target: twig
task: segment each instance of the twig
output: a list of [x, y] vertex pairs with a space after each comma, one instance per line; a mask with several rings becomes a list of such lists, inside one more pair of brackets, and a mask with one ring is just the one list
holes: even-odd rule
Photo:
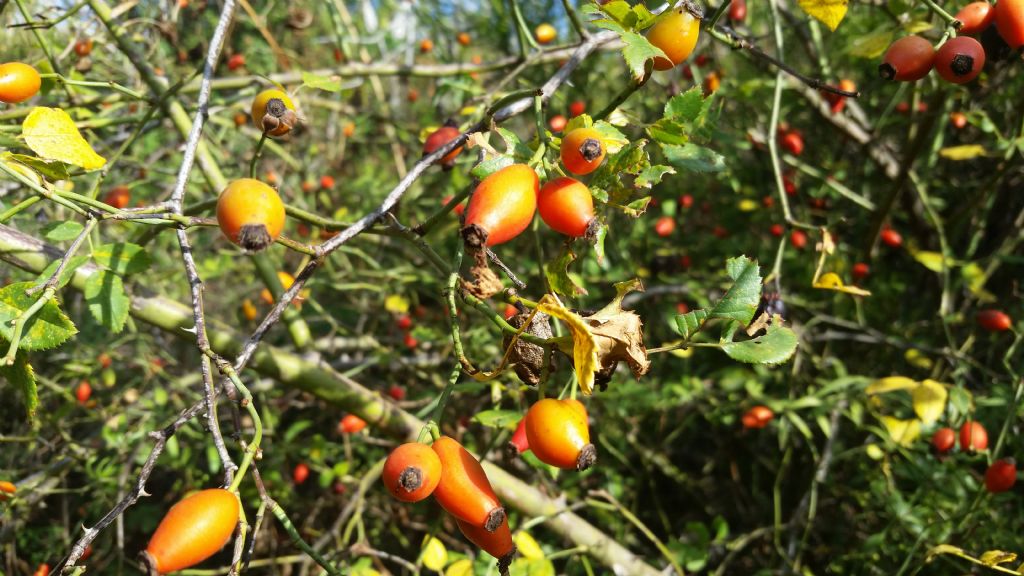
[[525, 289], [527, 285], [517, 277], [511, 269], [503, 262], [500, 259], [490, 248], [486, 248], [486, 254], [489, 260], [497, 266], [509, 279], [517, 288], [521, 290]]

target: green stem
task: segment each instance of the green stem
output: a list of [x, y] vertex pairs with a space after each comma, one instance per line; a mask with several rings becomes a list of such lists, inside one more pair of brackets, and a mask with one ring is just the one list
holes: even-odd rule
[[21, 201], [0, 214], [0, 224], [5, 223], [17, 214], [42, 200], [42, 196], [32, 196]]
[[579, 36], [584, 40], [589, 38], [589, 34], [586, 30], [584, 25], [581, 20], [580, 20], [576, 11], [571, 5], [569, 0], [562, 0], [563, 6], [568, 16], [573, 27]]
[[951, 15], [932, 0], [922, 0], [927, 7], [935, 14], [939, 16], [947, 25], [955, 30], [959, 30], [962, 24], [961, 22]]
[[645, 69], [644, 75], [640, 78], [636, 79], [622, 91], [597, 114], [593, 116], [594, 120], [602, 120], [607, 118], [611, 113], [628, 99], [633, 94], [645, 85], [652, 76], [653, 66], [653, 61], [649, 61]]
[[513, 11], [514, 18], [516, 22], [519, 39], [520, 56], [525, 58], [527, 45], [535, 49], [540, 49], [529, 29], [526, 24], [518, 4], [518, 0], [509, 0]]
[[302, 539], [295, 527], [279, 504], [275, 500], [267, 498], [268, 506], [272, 513], [280, 522], [294, 544], [302, 550], [330, 575], [341, 575], [343, 572], [328, 561]]
[[267, 138], [267, 133], [263, 132], [256, 146], [250, 163], [249, 172], [249, 177], [255, 179], [256, 167], [258, 161], [261, 155], [262, 150]]
[[147, 97], [140, 93], [111, 81], [106, 82], [96, 81], [82, 81], [69, 79], [58, 73], [44, 73], [39, 76], [45, 79], [53, 79], [65, 85], [86, 87], [99, 88], [109, 88], [122, 93], [136, 100], [143, 100]]
[[229, 488], [230, 491], [236, 492], [248, 469], [255, 455], [259, 450], [263, 432], [261, 419], [254, 405], [251, 393], [243, 384], [232, 366], [226, 363], [218, 366], [221, 372], [229, 378], [242, 398], [241, 403], [252, 419], [254, 431], [252, 439], [245, 447], [243, 458]]

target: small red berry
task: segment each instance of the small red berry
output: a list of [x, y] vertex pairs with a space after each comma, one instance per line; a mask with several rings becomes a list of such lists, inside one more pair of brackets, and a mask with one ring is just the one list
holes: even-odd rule
[[774, 412], [766, 406], [758, 405], [749, 409], [741, 418], [744, 428], [751, 429], [763, 429], [774, 419]]
[[299, 463], [294, 467], [293, 472], [293, 480], [296, 485], [301, 485], [308, 479], [310, 472], [308, 465], [304, 463]]
[[673, 218], [668, 216], [663, 216], [656, 221], [655, 226], [655, 231], [658, 236], [663, 237], [667, 237], [671, 235], [675, 229], [675, 222]]
[[747, 15], [747, 9], [746, 0], [733, 0], [729, 8], [728, 19], [734, 22], [740, 22], [744, 21]]
[[504, 319], [508, 320], [518, 314], [518, 309], [512, 304], [506, 304], [504, 312]]
[[568, 122], [565, 116], [561, 115], [555, 115], [549, 119], [549, 127], [553, 133], [559, 133], [563, 131]]
[[892, 248], [899, 248], [902, 244], [902, 236], [897, 232], [891, 228], [884, 228], [880, 233], [880, 238], [883, 243]]
[[320, 178], [320, 185], [322, 189], [329, 190], [334, 188], [335, 184], [335, 179], [329, 175], [325, 175]]
[[245, 64], [245, 59], [244, 55], [240, 54], [233, 54], [228, 60], [227, 65], [228, 69], [233, 71], [244, 66]]
[[870, 267], [865, 263], [862, 262], [854, 264], [852, 268], [852, 272], [853, 278], [857, 281], [861, 281], [869, 275], [870, 271]]
[[413, 323], [411, 318], [407, 315], [401, 315], [396, 321], [396, 325], [399, 329], [403, 331], [407, 331], [411, 328]]
[[1005, 492], [1011, 489], [1016, 481], [1017, 472], [1015, 463], [1013, 459], [1001, 459], [992, 463], [987, 470], [985, 476], [985, 481], [986, 489], [992, 493], [998, 493]]
[[578, 100], [571, 103], [569, 107], [570, 117], [575, 117], [580, 115], [584, 113], [586, 109], [586, 104], [582, 101]]
[[363, 419], [353, 414], [348, 414], [341, 419], [338, 425], [338, 431], [343, 434], [354, 434], [363, 430], [367, 424]]
[[1002, 311], [996, 310], [982, 310], [977, 313], [977, 323], [984, 329], [991, 332], [999, 332], [1009, 330], [1012, 324], [1010, 317]]
[[800, 156], [804, 149], [804, 141], [801, 135], [797, 132], [788, 132], [782, 139], [781, 145], [782, 143], [783, 148], [795, 156]]
[[962, 112], [955, 111], [950, 113], [949, 118], [951, 125], [955, 128], [959, 130], [965, 128], [968, 122], [967, 116]]
[[773, 224], [770, 229], [770, 233], [775, 237], [779, 237], [783, 236], [784, 232], [784, 226], [780, 224]]
[[91, 386], [88, 381], [84, 380], [76, 387], [75, 396], [79, 404], [84, 405], [87, 403], [91, 396], [92, 390]]
[[961, 450], [968, 451], [978, 451], [985, 450], [988, 445], [988, 437], [987, 432], [983, 426], [979, 423], [974, 421], [967, 421], [961, 428], [959, 432], [959, 438]]
[[407, 333], [403, 339], [403, 343], [407, 348], [412, 349], [417, 348], [418, 344], [418, 340], [409, 333]]
[[679, 204], [683, 209], [687, 209], [691, 208], [694, 202], [693, 196], [689, 194], [685, 194], [680, 197]]
[[402, 386], [396, 385], [391, 385], [388, 391], [388, 395], [394, 400], [397, 401], [401, 401], [405, 399], [406, 395], [406, 391]]
[[937, 453], [944, 454], [952, 450], [956, 442], [956, 434], [950, 427], [944, 427], [937, 430], [932, 437], [931, 442]]
[[793, 230], [790, 235], [790, 242], [793, 247], [799, 250], [804, 249], [807, 243], [807, 238], [806, 234], [801, 230]]

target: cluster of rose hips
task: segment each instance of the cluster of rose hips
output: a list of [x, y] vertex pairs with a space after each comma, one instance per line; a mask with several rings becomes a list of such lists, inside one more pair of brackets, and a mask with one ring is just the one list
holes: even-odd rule
[[[951, 428], [945, 427], [938, 429], [932, 436], [931, 443], [936, 453], [940, 455], [948, 454], [955, 447], [958, 435], [960, 449], [965, 452], [979, 452], [988, 449], [989, 440], [987, 432], [983, 425], [975, 421], [967, 421], [961, 427], [958, 434]], [[987, 490], [992, 493], [998, 493], [1010, 490], [1016, 482], [1016, 463], [1011, 457], [994, 461], [985, 472], [985, 485]]]
[[984, 68], [987, 53], [981, 43], [971, 35], [979, 35], [994, 24], [1002, 40], [1014, 50], [1024, 45], [1024, 0], [1000, 0], [994, 7], [986, 1], [973, 2], [962, 8], [954, 18], [959, 22], [958, 36], [948, 40], [936, 50], [930, 41], [920, 36], [910, 35], [896, 40], [885, 53], [879, 72], [883, 78], [898, 81], [915, 81], [924, 78], [934, 68], [944, 80], [957, 84], [963, 84], [974, 80]]
[[[480, 462], [457, 441], [449, 436], [438, 436], [430, 446], [416, 441], [400, 445], [389, 454], [383, 468], [382, 479], [388, 491], [398, 500], [411, 503], [421, 501], [432, 495], [441, 507], [452, 516], [466, 538], [496, 558], [501, 574], [506, 574], [516, 549], [511, 535], [506, 512], [494, 491]], [[596, 462], [596, 450], [589, 440], [588, 415], [583, 404], [574, 399], [557, 400], [548, 398], [536, 402], [520, 422], [511, 443], [518, 454], [530, 449], [543, 462], [562, 469], [586, 470]]]

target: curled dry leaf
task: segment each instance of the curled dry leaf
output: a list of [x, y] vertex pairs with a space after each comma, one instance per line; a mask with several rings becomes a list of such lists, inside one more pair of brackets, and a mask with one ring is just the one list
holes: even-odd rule
[[[517, 338], [509, 354], [509, 362], [513, 364], [516, 373], [523, 382], [535, 387], [539, 382], [544, 366], [544, 347]], [[538, 311], [530, 321], [530, 313], [519, 313], [508, 320], [511, 325], [520, 329], [526, 322], [530, 322], [525, 332], [529, 333], [540, 338], [548, 339], [553, 335], [549, 316]], [[512, 343], [512, 335], [506, 333], [503, 343], [506, 348]], [[549, 360], [549, 368], [553, 368], [553, 356]]]
[[486, 299], [502, 291], [504, 287], [500, 278], [489, 267], [486, 254], [486, 233], [478, 226], [465, 227], [463, 234], [467, 253], [473, 258], [473, 264], [470, 269], [471, 281], [461, 280], [461, 285], [465, 291], [481, 299]]
[[623, 310], [621, 304], [624, 296], [634, 290], [642, 290], [642, 284], [637, 280], [616, 284], [617, 296], [601, 310], [583, 318], [597, 344], [597, 353], [599, 361], [599, 367], [594, 381], [604, 389], [620, 361], [626, 361], [635, 377], [639, 378], [649, 370], [650, 365], [643, 339], [641, 318], [634, 312]]

